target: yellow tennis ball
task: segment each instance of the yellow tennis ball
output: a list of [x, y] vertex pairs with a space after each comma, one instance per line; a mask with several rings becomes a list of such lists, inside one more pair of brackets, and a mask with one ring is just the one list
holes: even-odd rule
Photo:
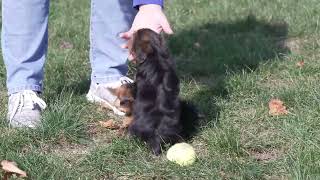
[[196, 154], [193, 147], [190, 145], [186, 143], [177, 143], [168, 149], [167, 154], [167, 159], [180, 165], [181, 166], [186, 166], [190, 165], [194, 163], [196, 159]]

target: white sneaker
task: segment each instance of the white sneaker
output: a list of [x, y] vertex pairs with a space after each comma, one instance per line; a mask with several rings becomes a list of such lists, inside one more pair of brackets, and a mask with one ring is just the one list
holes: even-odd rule
[[21, 127], [33, 128], [37, 127], [41, 122], [41, 111], [45, 109], [46, 107], [46, 103], [40, 98], [36, 92], [29, 90], [24, 90], [24, 91], [12, 94], [9, 96], [8, 109], [8, 116], [9, 126], [15, 128], [23, 128]]
[[89, 102], [102, 104], [106, 106], [110, 109], [113, 110], [114, 113], [118, 115], [123, 116], [125, 115], [125, 112], [120, 111], [118, 108], [120, 106], [120, 102], [118, 101], [118, 97], [117, 97], [109, 90], [111, 89], [115, 89], [120, 87], [121, 85], [131, 83], [134, 81], [127, 77], [121, 77], [119, 81], [114, 82], [105, 84], [92, 84], [90, 85], [90, 89], [86, 96], [86, 97]]

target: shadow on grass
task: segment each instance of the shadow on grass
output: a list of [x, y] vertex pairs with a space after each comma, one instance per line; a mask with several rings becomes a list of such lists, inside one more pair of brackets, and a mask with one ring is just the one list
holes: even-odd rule
[[260, 63], [282, 57], [289, 52], [284, 43], [287, 38], [288, 26], [286, 22], [282, 21], [267, 22], [257, 20], [255, 16], [249, 15], [246, 19], [228, 23], [221, 22], [215, 23], [209, 23], [202, 26], [180, 32], [170, 38], [169, 44], [172, 54], [176, 57], [178, 70], [181, 78], [192, 79], [208, 88], [201, 90], [190, 98], [193, 101], [198, 105], [200, 110], [205, 114], [207, 122], [202, 123], [206, 124], [219, 116], [219, 109], [213, 101], [214, 97], [219, 97], [228, 98], [228, 92], [225, 84], [228, 72], [239, 73], [244, 71], [248, 72], [252, 72], [258, 67]]

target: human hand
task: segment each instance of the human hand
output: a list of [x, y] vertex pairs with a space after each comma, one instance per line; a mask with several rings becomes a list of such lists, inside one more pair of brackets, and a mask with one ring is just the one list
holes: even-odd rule
[[[129, 31], [120, 34], [120, 37], [126, 40], [130, 40], [132, 36], [137, 30], [145, 28], [150, 29], [158, 33], [162, 32], [163, 31], [168, 34], [173, 34], [173, 32], [167, 19], [165, 15], [162, 10], [162, 8], [160, 5], [150, 4], [146, 4], [148, 5], [144, 5], [140, 6], [139, 11], [135, 17], [132, 26]], [[122, 45], [122, 48], [128, 49], [129, 45], [128, 41], [126, 44]], [[128, 59], [132, 61], [133, 57], [132, 55], [129, 51], [129, 55]]]

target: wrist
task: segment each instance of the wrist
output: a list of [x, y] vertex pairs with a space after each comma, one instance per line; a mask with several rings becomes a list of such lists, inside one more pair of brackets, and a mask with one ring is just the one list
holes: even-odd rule
[[139, 7], [139, 11], [145, 11], [148, 10], [146, 11], [153, 10], [162, 10], [162, 7], [160, 5], [156, 4], [143, 4], [145, 5], [140, 5]]

